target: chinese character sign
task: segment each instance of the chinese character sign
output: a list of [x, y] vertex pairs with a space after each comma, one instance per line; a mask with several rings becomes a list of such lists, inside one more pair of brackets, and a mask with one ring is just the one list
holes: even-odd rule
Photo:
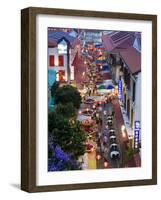
[[140, 121], [135, 121], [134, 135], [134, 148], [137, 149], [139, 148], [139, 144], [140, 130]]
[[120, 79], [118, 82], [118, 98], [121, 102], [122, 98], [122, 81]]

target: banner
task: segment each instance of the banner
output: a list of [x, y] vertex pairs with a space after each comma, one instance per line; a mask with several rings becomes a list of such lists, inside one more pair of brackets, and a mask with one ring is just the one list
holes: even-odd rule
[[118, 82], [118, 98], [121, 102], [122, 98], [122, 81], [120, 79]]
[[134, 149], [138, 149], [139, 148], [139, 144], [140, 132], [140, 121], [135, 121], [134, 134]]

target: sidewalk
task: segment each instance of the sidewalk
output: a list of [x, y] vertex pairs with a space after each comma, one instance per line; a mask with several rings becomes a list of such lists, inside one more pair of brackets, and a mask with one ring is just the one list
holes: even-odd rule
[[137, 153], [138, 154], [134, 154], [134, 155], [130, 161], [126, 164], [126, 167], [135, 167], [133, 166], [137, 167], [141, 167], [141, 159], [139, 154]]
[[125, 152], [127, 147], [127, 143], [129, 139], [128, 138], [128, 134], [126, 129], [125, 132], [125, 136], [124, 138], [121, 134], [121, 126], [124, 125], [124, 121], [121, 110], [119, 102], [116, 98], [115, 100], [112, 100], [113, 107], [115, 112], [116, 125], [118, 129], [120, 132], [120, 141], [122, 152], [122, 157], [123, 157], [122, 161], [123, 167], [140, 167], [141, 165], [141, 159], [139, 154], [134, 154], [131, 160], [127, 163], [125, 164], [126, 157], [127, 157]]
[[115, 117], [116, 125], [118, 131], [119, 141], [121, 152], [120, 168], [121, 167], [125, 167], [126, 159], [127, 161], [126, 156], [126, 151], [128, 138], [128, 134], [125, 128], [124, 134], [125, 132], [125, 134], [123, 137], [121, 130], [122, 125], [124, 125], [124, 121], [121, 110], [120, 105], [118, 99], [114, 99], [113, 101], [112, 99], [112, 103], [115, 114], [114, 113]]
[[[120, 132], [121, 134], [121, 126], [124, 125], [124, 121], [121, 110], [120, 105], [118, 99], [114, 99], [113, 101], [112, 99], [112, 104], [114, 109], [115, 115], [115, 117], [117, 124], [116, 124], [118, 129]], [[124, 142], [128, 141], [128, 134], [126, 130], [125, 131], [125, 137], [123, 138], [124, 137], [120, 137], [123, 143], [124, 140]]]

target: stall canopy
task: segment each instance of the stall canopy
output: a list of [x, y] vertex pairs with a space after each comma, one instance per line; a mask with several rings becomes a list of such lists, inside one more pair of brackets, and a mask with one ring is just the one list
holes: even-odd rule
[[113, 85], [109, 85], [105, 88], [109, 90], [110, 90], [114, 88]]
[[103, 64], [102, 71], [110, 71], [110, 69], [108, 65], [106, 63], [104, 66]]
[[91, 117], [89, 116], [82, 115], [78, 115], [77, 120], [81, 122], [82, 121], [87, 119], [91, 119]]
[[100, 90], [101, 89], [105, 89], [105, 85], [101, 85], [97, 88]]

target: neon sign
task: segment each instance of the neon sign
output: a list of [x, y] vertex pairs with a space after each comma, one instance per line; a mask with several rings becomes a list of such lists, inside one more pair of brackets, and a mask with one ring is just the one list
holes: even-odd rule
[[134, 134], [134, 148], [137, 149], [139, 148], [139, 144], [140, 132], [140, 121], [135, 121]]
[[122, 81], [120, 79], [118, 82], [118, 97], [121, 102], [122, 99]]

